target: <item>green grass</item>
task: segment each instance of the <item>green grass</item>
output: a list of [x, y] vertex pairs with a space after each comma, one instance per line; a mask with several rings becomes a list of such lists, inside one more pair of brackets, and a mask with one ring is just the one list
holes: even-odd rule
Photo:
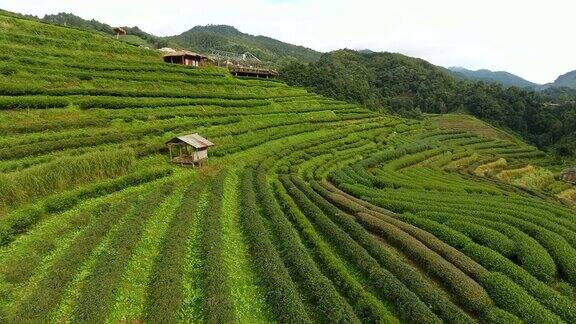
[[[576, 321], [576, 213], [567, 200], [558, 197], [574, 187], [551, 178], [547, 167], [553, 159], [512, 135], [465, 116], [428, 116], [421, 120], [409, 120], [373, 112], [356, 105], [329, 99], [277, 81], [232, 78], [224, 68], [199, 69], [162, 63], [160, 53], [91, 33], [0, 14], [0, 271], [0, 322], [213, 322], [266, 323], [352, 322], [391, 323], [406, 322], [495, 323]], [[196, 169], [170, 165], [165, 142], [173, 137], [197, 132], [215, 143], [204, 166]]]

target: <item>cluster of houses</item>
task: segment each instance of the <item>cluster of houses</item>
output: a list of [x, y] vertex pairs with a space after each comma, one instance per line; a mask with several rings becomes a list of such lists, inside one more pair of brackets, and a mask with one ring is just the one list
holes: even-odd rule
[[278, 77], [278, 72], [275, 70], [263, 67], [258, 64], [255, 64], [255, 61], [246, 59], [235, 59], [235, 57], [246, 57], [248, 53], [239, 55], [235, 54], [228, 56], [217, 54], [209, 56], [186, 50], [176, 50], [169, 48], [163, 48], [159, 51], [164, 52], [163, 59], [165, 63], [178, 64], [196, 67], [213, 66], [217, 66], [226, 67], [235, 76], [245, 76], [263, 78], [274, 78]]
[[[236, 76], [245, 76], [269, 78], [275, 78], [279, 74], [274, 70], [248, 64], [242, 64], [242, 62], [254, 62], [250, 60], [234, 59], [234, 56], [224, 55], [216, 55], [211, 57], [190, 51], [182, 50], [176, 50], [169, 48], [163, 48], [159, 51], [164, 52], [163, 59], [166, 63], [183, 65], [195, 67], [214, 66], [220, 66], [227, 67], [230, 72]], [[200, 166], [208, 159], [208, 148], [214, 146], [213, 143], [196, 133], [187, 135], [176, 137], [165, 143], [169, 149], [170, 159], [171, 162], [183, 166]], [[244, 55], [240, 57], [246, 57], [246, 53]]]
[[[253, 55], [249, 53], [240, 54], [214, 50], [211, 55], [205, 55], [191, 51], [185, 50], [177, 50], [169, 47], [165, 47], [158, 50], [164, 53], [163, 58], [164, 62], [172, 64], [177, 64], [195, 67], [214, 66], [218, 66], [227, 68], [233, 76], [242, 76], [262, 78], [277, 78], [279, 75], [276, 70], [265, 67], [260, 60]], [[116, 27], [112, 29], [117, 39], [127, 35], [127, 31], [121, 27]], [[140, 45], [141, 48], [150, 49], [146, 46]]]

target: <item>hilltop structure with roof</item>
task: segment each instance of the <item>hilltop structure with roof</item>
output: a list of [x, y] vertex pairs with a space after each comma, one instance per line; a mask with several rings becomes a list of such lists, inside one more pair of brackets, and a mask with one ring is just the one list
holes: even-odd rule
[[197, 53], [183, 50], [181, 51], [168, 52], [163, 55], [164, 62], [169, 63], [180, 64], [190, 66], [199, 67], [208, 65], [212, 65], [213, 63], [212, 59], [207, 56]]
[[208, 56], [185, 50], [176, 50], [169, 48], [163, 48], [159, 50], [164, 53], [163, 58], [166, 63], [178, 64], [199, 67], [210, 65], [214, 65], [228, 69], [232, 75], [237, 76], [264, 78], [276, 78], [280, 75], [276, 70], [268, 67], [255, 56], [250, 53], [246, 53], [240, 54], [222, 51], [214, 50]]
[[259, 59], [254, 55], [248, 52], [241, 54], [217, 50], [212, 50], [210, 56], [217, 66], [226, 67], [233, 76], [242, 76], [262, 78], [276, 78], [280, 75], [276, 70], [268, 67]]
[[116, 35], [116, 39], [119, 39], [121, 35], [122, 36], [125, 36], [127, 34], [126, 30], [121, 27], [116, 27], [112, 30], [114, 31]]
[[[169, 149], [171, 162], [176, 164], [185, 165], [193, 165], [191, 166], [201, 165], [208, 157], [208, 148], [214, 146], [212, 142], [204, 138], [198, 134], [192, 134], [176, 137], [165, 143]], [[178, 148], [178, 155], [175, 155], [174, 149]]]
[[561, 172], [561, 177], [563, 181], [571, 183], [576, 184], [576, 167], [573, 167], [565, 169]]

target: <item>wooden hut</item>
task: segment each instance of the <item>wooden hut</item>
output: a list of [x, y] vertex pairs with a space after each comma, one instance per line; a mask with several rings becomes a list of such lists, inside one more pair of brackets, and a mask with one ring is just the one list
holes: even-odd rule
[[[176, 164], [185, 165], [201, 165], [208, 157], [208, 148], [215, 145], [211, 142], [196, 133], [193, 134], [176, 137], [165, 143], [169, 149], [171, 162]], [[177, 152], [173, 151], [177, 148]]]
[[194, 52], [186, 51], [177, 51], [169, 53], [163, 55], [164, 62], [169, 63], [191, 66], [199, 67], [208, 65], [212, 65], [212, 60], [208, 57]]
[[127, 34], [126, 30], [122, 29], [124, 28], [118, 27], [116, 27], [113, 29], [116, 34], [116, 38], [119, 39], [120, 36], [123, 36]]
[[574, 167], [572, 168], [568, 168], [562, 171], [561, 173], [561, 177], [563, 181], [570, 183], [576, 184], [576, 168]]

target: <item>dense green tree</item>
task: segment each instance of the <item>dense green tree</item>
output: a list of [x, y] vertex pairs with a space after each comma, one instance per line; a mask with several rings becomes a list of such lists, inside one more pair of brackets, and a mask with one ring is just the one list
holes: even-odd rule
[[455, 78], [448, 70], [433, 65], [423, 60], [393, 53], [358, 52], [350, 50], [340, 50], [325, 54], [315, 63], [291, 63], [284, 66], [281, 70], [282, 77], [288, 84], [306, 87], [314, 91], [334, 98], [356, 102], [375, 110], [382, 110], [408, 117], [416, 117], [422, 113], [468, 112], [484, 120], [508, 129], [522, 136], [542, 148], [550, 147], [560, 143], [565, 143], [558, 150], [564, 155], [574, 154], [574, 145], [570, 138], [576, 137], [576, 92], [568, 88], [550, 89], [540, 93], [515, 87], [505, 87], [500, 84], [470, 81]]

